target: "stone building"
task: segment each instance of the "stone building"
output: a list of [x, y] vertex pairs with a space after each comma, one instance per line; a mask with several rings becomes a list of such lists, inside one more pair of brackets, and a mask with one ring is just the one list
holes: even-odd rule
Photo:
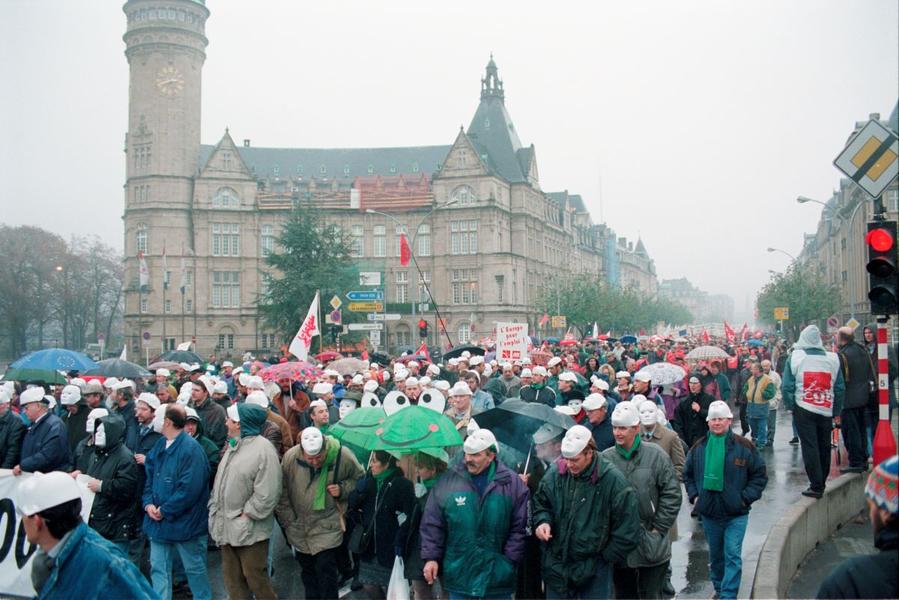
[[[643, 245], [618, 244], [611, 228], [593, 223], [581, 197], [567, 192], [546, 193], [541, 189], [534, 145], [524, 146], [505, 106], [505, 91], [492, 57], [481, 80], [480, 101], [468, 129], [459, 131], [450, 145], [391, 148], [313, 149], [254, 147], [247, 138], [236, 144], [227, 129], [215, 146], [200, 144], [200, 96], [208, 11], [203, 3], [189, 0], [129, 0], [123, 8], [127, 16], [126, 51], [130, 72], [124, 223], [126, 265], [125, 336], [133, 352], [146, 345], [151, 353], [194, 337], [198, 352], [225, 354], [273, 350], [291, 333], [267, 330], [257, 311], [257, 302], [272, 279], [264, 258], [275, 249], [280, 226], [296, 203], [310, 203], [351, 237], [359, 270], [381, 272], [387, 312], [401, 314], [400, 321], [388, 321], [380, 345], [391, 349], [420, 343], [415, 323], [423, 317], [431, 324], [429, 342], [435, 342], [439, 329], [433, 303], [438, 303], [445, 328], [454, 343], [490, 335], [496, 321], [528, 321], [533, 328], [546, 307], [538, 306], [541, 295], [560, 278], [594, 273], [654, 295], [658, 286], [654, 266]], [[412, 266], [399, 266], [399, 233], [408, 234], [421, 274]], [[143, 283], [139, 274], [142, 255], [148, 270]]]
[[722, 323], [727, 320], [733, 326], [734, 316], [734, 299], [725, 294], [710, 294], [698, 288], [686, 278], [664, 279], [659, 284], [659, 296], [673, 300], [681, 304], [689, 311], [693, 318], [692, 322], [696, 324], [701, 323]]

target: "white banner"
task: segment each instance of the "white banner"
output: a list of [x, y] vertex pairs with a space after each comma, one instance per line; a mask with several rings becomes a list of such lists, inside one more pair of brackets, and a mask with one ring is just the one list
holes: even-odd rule
[[527, 348], [529, 340], [528, 333], [528, 324], [524, 324], [504, 322], [498, 322], [496, 325], [496, 359], [499, 361], [514, 361], [524, 359], [527, 355]]
[[[10, 469], [0, 469], [0, 536], [0, 595], [12, 595], [26, 597], [36, 597], [31, 581], [31, 568], [33, 556], [37, 549], [28, 542], [21, 520], [15, 509], [17, 490], [22, 483], [34, 475], [26, 472], [16, 478]], [[82, 495], [82, 520], [88, 522], [95, 494], [89, 490], [86, 485], [92, 478], [81, 474], [77, 479]]]

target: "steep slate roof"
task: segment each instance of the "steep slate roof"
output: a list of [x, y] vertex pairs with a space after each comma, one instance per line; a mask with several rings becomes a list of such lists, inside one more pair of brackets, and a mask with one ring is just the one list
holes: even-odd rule
[[570, 206], [574, 209], [576, 213], [583, 213], [587, 211], [581, 195], [577, 194], [570, 194], [566, 191], [560, 192], [549, 192], [544, 194], [559, 203], [560, 206], [565, 207]]
[[[373, 174], [386, 176], [404, 173], [436, 173], [452, 146], [430, 146], [385, 148], [314, 149], [310, 148], [273, 148], [237, 146], [238, 153], [252, 173], [259, 178], [274, 177], [277, 165], [279, 177], [286, 178], [300, 176], [307, 178], [313, 177], [344, 178], [366, 177]], [[201, 145], [199, 164], [205, 165], [216, 146]], [[373, 173], [369, 173], [369, 166], [373, 166]]]
[[[498, 79], [496, 66], [491, 57], [486, 70], [486, 75], [482, 82], [481, 100], [467, 133], [483, 158], [486, 154], [486, 162], [491, 170], [511, 183], [527, 182], [527, 173], [523, 171], [522, 163], [519, 159], [519, 151], [523, 148], [509, 114], [504, 105], [504, 94], [501, 80]], [[523, 158], [529, 158], [526, 153]]]

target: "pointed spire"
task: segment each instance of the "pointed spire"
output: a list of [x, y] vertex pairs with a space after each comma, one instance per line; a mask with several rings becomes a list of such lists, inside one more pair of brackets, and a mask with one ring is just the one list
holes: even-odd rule
[[485, 76], [481, 81], [481, 101], [488, 98], [495, 97], [502, 101], [504, 100], [503, 82], [498, 78], [497, 67], [494, 61], [492, 52], [485, 71]]

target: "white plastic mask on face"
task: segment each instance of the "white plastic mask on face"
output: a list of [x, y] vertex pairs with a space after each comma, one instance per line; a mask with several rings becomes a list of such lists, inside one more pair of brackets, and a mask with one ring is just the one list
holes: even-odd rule
[[167, 405], [163, 404], [155, 411], [154, 418], [152, 422], [152, 429], [158, 433], [162, 433]]
[[338, 409], [339, 417], [341, 420], [357, 408], [356, 402], [352, 400], [341, 400]]
[[98, 447], [103, 449], [106, 445], [106, 436], [105, 429], [103, 423], [100, 423], [96, 428], [94, 436], [94, 444]]
[[583, 401], [580, 399], [573, 399], [568, 402], [568, 406], [575, 411], [575, 413], [579, 412]]
[[60, 397], [61, 401], [64, 405], [72, 405], [76, 403], [79, 398], [80, 400], [80, 394], [77, 389], [69, 389], [76, 386], [66, 386], [61, 393]]
[[640, 420], [642, 424], [648, 427], [657, 424], [657, 410], [655, 405], [651, 402], [643, 402], [639, 408]]

